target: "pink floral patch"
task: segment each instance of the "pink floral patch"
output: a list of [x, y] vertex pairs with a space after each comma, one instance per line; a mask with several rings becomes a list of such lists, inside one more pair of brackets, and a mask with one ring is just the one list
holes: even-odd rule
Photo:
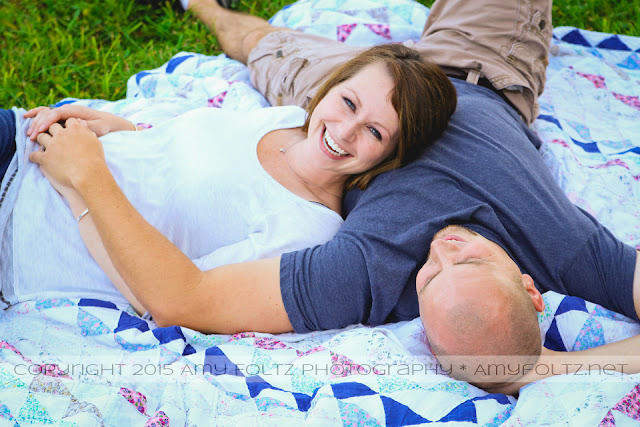
[[143, 123], [137, 123], [136, 126], [141, 129], [149, 129], [153, 127], [151, 124]]
[[380, 36], [387, 39], [391, 40], [390, 29], [389, 25], [385, 24], [365, 24], [365, 26], [369, 28], [371, 31]]
[[229, 341], [232, 341], [240, 339], [249, 338], [255, 338], [255, 333], [249, 332], [241, 332], [243, 333], [238, 333], [233, 335]]
[[146, 396], [134, 390], [128, 388], [120, 388], [119, 393], [121, 395], [135, 407], [140, 413], [145, 414], [147, 407], [147, 401]]
[[257, 347], [268, 350], [288, 349], [292, 348], [282, 342], [277, 340], [273, 338], [261, 338], [255, 340], [254, 345]]
[[637, 421], [640, 421], [640, 384], [637, 384], [631, 392], [627, 394], [624, 398], [619, 401], [613, 409], [621, 412], [631, 418]]
[[606, 79], [602, 76], [590, 74], [578, 72], [576, 72], [578, 75], [587, 79], [592, 82], [595, 88], [600, 89], [605, 89], [607, 88], [605, 80]]
[[298, 358], [299, 357], [303, 357], [312, 354], [325, 351], [327, 350], [326, 348], [322, 346], [318, 346], [304, 352], [297, 350], [296, 350]]
[[339, 378], [349, 376], [354, 374], [363, 373], [369, 373], [369, 371], [349, 358], [343, 355], [338, 354], [331, 352], [332, 364], [330, 371], [331, 375], [330, 378]]
[[145, 427], [154, 427], [169, 426], [169, 422], [170, 420], [168, 416], [162, 411], [157, 411], [154, 415], [153, 417], [149, 418], [150, 419], [146, 422]]
[[337, 26], [337, 40], [341, 42], [345, 42], [354, 29], [358, 24], [356, 23], [352, 23], [354, 24], [345, 24]]
[[610, 410], [598, 426], [599, 427], [614, 427], [616, 426], [615, 421], [615, 419], [611, 410]]
[[208, 100], [208, 107], [217, 108], [221, 108], [224, 101], [228, 92], [226, 91], [223, 92]]
[[40, 364], [37, 371], [47, 376], [55, 378], [59, 378], [72, 379], [71, 377], [56, 364]]
[[23, 354], [12, 345], [5, 341], [1, 340], [0, 341], [0, 350], [5, 349], [9, 350], [13, 352], [24, 360], [30, 363], [31, 363], [31, 360], [22, 355]]
[[638, 109], [636, 110], [640, 111], [640, 98], [637, 96], [624, 95], [613, 92], [612, 91], [613, 96], [618, 100], [633, 108]]
[[612, 166], [619, 166], [623, 167], [628, 170], [630, 170], [629, 166], [623, 160], [619, 159], [615, 159], [607, 162], [603, 164], [591, 166], [588, 167], [596, 169], [611, 167]]
[[568, 148], [570, 148], [566, 141], [559, 139], [554, 139], [549, 142], [560, 145], [563, 147]]

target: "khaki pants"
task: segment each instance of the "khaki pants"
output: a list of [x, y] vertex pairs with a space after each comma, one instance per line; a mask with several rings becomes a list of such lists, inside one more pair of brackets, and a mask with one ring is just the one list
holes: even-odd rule
[[[528, 125], [538, 114], [537, 97], [541, 94], [545, 83], [549, 46], [552, 34], [551, 15], [551, 0], [438, 0], [432, 7], [420, 41], [404, 43], [432, 59], [446, 71], [466, 75], [469, 82], [477, 84], [480, 78], [485, 79], [515, 107]], [[333, 40], [289, 30], [283, 30], [266, 35], [250, 53], [248, 62], [252, 83], [273, 105], [300, 105], [304, 108], [317, 89], [338, 65], [353, 57], [366, 48], [350, 46]]]

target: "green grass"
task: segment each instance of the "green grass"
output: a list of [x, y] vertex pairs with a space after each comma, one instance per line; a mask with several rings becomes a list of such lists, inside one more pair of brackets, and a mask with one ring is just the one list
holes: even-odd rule
[[[52, 103], [64, 97], [119, 99], [125, 97], [127, 77], [140, 70], [154, 68], [162, 64], [179, 51], [193, 51], [210, 54], [220, 53], [216, 40], [193, 15], [174, 12], [167, 2], [164, 7], [155, 8], [129, 0], [69, 0], [0, 0], [0, 108], [15, 106], [31, 107]], [[640, 0], [617, 2], [609, 0], [561, 0], [554, 3], [554, 24], [575, 26], [592, 30], [640, 36]], [[267, 19], [293, 0], [241, 0], [240, 9]], [[433, 1], [423, 0], [422, 4], [429, 6]]]

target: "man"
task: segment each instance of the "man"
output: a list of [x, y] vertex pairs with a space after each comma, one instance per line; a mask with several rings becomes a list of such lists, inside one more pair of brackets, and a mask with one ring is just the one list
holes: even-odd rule
[[[516, 392], [519, 385], [547, 376], [538, 374], [567, 373], [592, 363], [616, 365], [628, 373], [640, 371], [637, 358], [623, 359], [625, 355], [635, 356], [640, 350], [640, 336], [586, 351], [566, 353], [543, 350], [544, 358], [537, 360], [541, 343], [536, 313], [544, 310], [545, 304], [530, 275], [523, 273], [506, 251], [497, 244], [465, 227], [450, 226], [437, 232], [431, 244], [429, 257], [418, 274], [416, 282], [422, 320], [432, 350], [454, 377], [478, 384], [489, 391]], [[633, 287], [622, 291], [618, 298], [634, 309], [629, 315], [637, 320], [640, 313], [640, 256], [635, 259], [635, 272], [627, 271], [616, 277], [615, 246], [625, 248], [613, 238], [599, 236], [595, 235], [586, 246], [586, 252], [571, 260], [570, 276], [560, 280], [591, 286], [599, 284], [601, 294], [616, 292], [616, 280], [626, 283], [625, 277], [631, 274]], [[627, 269], [632, 265], [625, 255], [620, 255], [620, 270]], [[509, 372], [491, 372], [487, 366], [510, 366]], [[586, 363], [579, 363], [581, 355], [585, 357]], [[624, 250], [632, 257], [633, 251]], [[590, 274], [602, 276], [594, 279]], [[535, 362], [544, 367], [539, 369]]]
[[[421, 40], [412, 46], [438, 63], [451, 76], [458, 92], [458, 108], [443, 136], [417, 162], [377, 178], [365, 192], [351, 191], [345, 198], [346, 221], [333, 239], [321, 246], [251, 263], [220, 267], [203, 278], [203, 286], [178, 290], [161, 287], [132, 289], [160, 324], [179, 324], [204, 331], [223, 332], [247, 330], [304, 332], [342, 327], [355, 323], [379, 324], [418, 317], [420, 303], [429, 336], [442, 353], [488, 354], [481, 346], [468, 351], [446, 341], [447, 330], [431, 319], [438, 311], [432, 303], [447, 300], [441, 296], [455, 294], [467, 305], [464, 296], [484, 294], [508, 307], [524, 307], [529, 320], [542, 305], [538, 290], [551, 290], [581, 297], [638, 320], [638, 285], [634, 286], [635, 250], [619, 242], [592, 218], [569, 202], [551, 176], [537, 151], [539, 140], [527, 127], [537, 114], [536, 99], [543, 89], [551, 31], [551, 1], [543, 0], [523, 2], [439, 0], [432, 8]], [[215, 31], [226, 54], [248, 64], [254, 84], [272, 104], [303, 104], [329, 71], [359, 50], [329, 40], [273, 27], [258, 18], [226, 10], [213, 0], [190, 0], [189, 7]], [[494, 267], [484, 282], [474, 285], [475, 292], [453, 290], [467, 283], [447, 280], [447, 274], [426, 276], [438, 259], [438, 248], [474, 241], [488, 243], [492, 251], [467, 254], [451, 263], [473, 277], [473, 271]], [[515, 327], [501, 346], [511, 355], [509, 343], [537, 336], [534, 345], [514, 352], [535, 358], [540, 353], [539, 332], [529, 324], [521, 334]], [[477, 333], [495, 335], [499, 318], [483, 320], [467, 310], [454, 309], [469, 320], [480, 319], [486, 330]], [[453, 224], [466, 227], [455, 232], [435, 233]], [[416, 274], [427, 257], [434, 234], [429, 260], [416, 283]], [[508, 309], [507, 321], [517, 319], [518, 311]]]

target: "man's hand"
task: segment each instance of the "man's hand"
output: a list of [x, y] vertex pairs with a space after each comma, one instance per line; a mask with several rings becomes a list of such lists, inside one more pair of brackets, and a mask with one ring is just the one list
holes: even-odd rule
[[85, 177], [101, 168], [106, 166], [102, 144], [95, 134], [78, 119], [72, 118], [67, 120], [65, 129], [57, 122], [52, 124], [49, 129], [49, 133], [40, 133], [37, 137], [37, 141], [41, 146], [41, 150], [32, 152], [29, 157], [30, 161], [39, 164], [44, 175], [59, 193], [68, 199], [72, 194], [76, 194], [75, 190], [76, 184], [82, 181]]
[[24, 115], [25, 118], [34, 118], [27, 131], [27, 135], [34, 141], [37, 139], [38, 135], [49, 130], [54, 123], [64, 122], [71, 118], [75, 118], [83, 120], [89, 129], [99, 137], [103, 136], [111, 132], [123, 130], [127, 130], [131, 131], [135, 130], [135, 125], [127, 120], [109, 113], [98, 111], [87, 107], [75, 105], [65, 105], [57, 108], [43, 107], [38, 107], [27, 111]]

